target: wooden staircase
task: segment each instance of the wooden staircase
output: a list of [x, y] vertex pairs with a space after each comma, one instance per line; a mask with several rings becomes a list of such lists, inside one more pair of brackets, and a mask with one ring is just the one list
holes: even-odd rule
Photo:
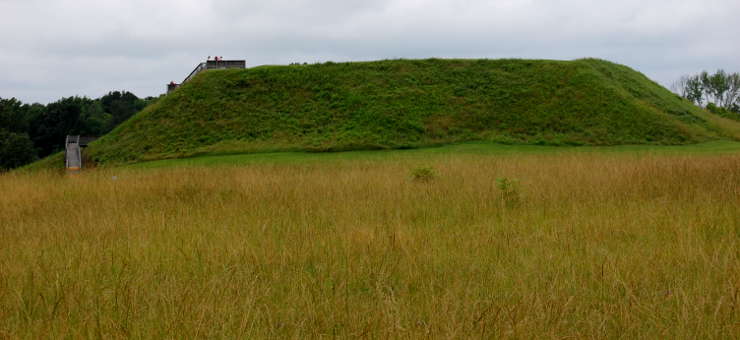
[[68, 135], [66, 138], [65, 147], [65, 166], [68, 172], [79, 172], [82, 167], [82, 162], [80, 142], [80, 135], [72, 136]]

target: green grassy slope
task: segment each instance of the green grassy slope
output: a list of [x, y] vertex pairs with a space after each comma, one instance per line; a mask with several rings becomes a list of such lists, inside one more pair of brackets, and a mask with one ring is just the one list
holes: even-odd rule
[[740, 130], [728, 120], [720, 120], [687, 102], [630, 68], [601, 60], [587, 59], [572, 61], [526, 60], [448, 60], [430, 59], [286, 66], [266, 66], [243, 70], [226, 70], [205, 72], [123, 124], [88, 148], [89, 156], [101, 163], [111, 163], [180, 157], [209, 152], [246, 152], [292, 150], [326, 151], [412, 147], [463, 141], [489, 141], [515, 143], [561, 145], [682, 144], [721, 138], [739, 138]]

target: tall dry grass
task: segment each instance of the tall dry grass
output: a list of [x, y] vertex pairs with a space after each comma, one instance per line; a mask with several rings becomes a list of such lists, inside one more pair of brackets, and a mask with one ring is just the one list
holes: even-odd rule
[[[155, 170], [96, 170], [71, 178], [51, 174], [11, 175], [0, 176], [0, 333], [0, 338], [305, 338], [328, 337], [395, 338], [732, 338], [740, 334], [740, 156], [642, 156], [571, 155], [491, 157], [451, 156], [422, 163], [418, 160], [368, 161]], [[414, 168], [432, 166], [437, 176], [428, 182], [411, 179]], [[517, 180], [513, 195], [503, 195], [497, 177]]]

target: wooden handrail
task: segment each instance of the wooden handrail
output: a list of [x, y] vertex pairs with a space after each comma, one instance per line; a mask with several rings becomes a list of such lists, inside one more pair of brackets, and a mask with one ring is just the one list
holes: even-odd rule
[[196, 75], [207, 68], [207, 66], [206, 62], [201, 62], [183, 81], [182, 83], [184, 83], [190, 80]]
[[246, 68], [246, 60], [208, 60], [208, 61], [199, 63], [187, 77], [183, 80], [181, 84], [169, 83], [167, 89], [167, 94], [173, 91], [181, 85], [191, 80], [198, 74], [203, 71], [211, 69], [217, 69], [240, 68]]

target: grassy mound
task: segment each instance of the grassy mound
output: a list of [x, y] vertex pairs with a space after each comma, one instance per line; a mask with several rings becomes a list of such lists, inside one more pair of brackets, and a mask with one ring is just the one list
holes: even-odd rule
[[714, 116], [692, 105], [630, 68], [601, 60], [587, 59], [572, 61], [526, 60], [449, 60], [431, 59], [283, 66], [266, 66], [243, 70], [206, 71], [91, 145], [88, 155], [101, 164], [181, 157], [204, 153], [255, 152], [288, 150], [332, 151], [362, 149], [404, 148], [465, 141], [489, 141], [509, 143], [564, 145], [683, 144], [721, 138], [740, 138], [740, 124]]

